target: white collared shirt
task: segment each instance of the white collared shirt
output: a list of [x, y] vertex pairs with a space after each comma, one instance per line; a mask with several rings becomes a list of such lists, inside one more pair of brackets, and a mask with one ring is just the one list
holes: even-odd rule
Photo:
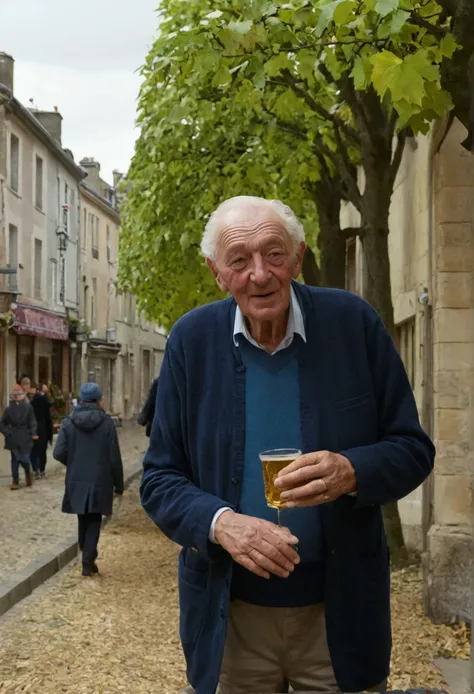
[[[295, 334], [299, 334], [305, 343], [306, 341], [306, 335], [302, 311], [297, 299], [294, 289], [291, 286], [289, 313], [287, 327], [285, 336], [278, 346], [272, 353], [273, 355], [282, 350], [287, 348], [292, 344]], [[265, 349], [258, 344], [250, 334], [243, 315], [239, 307], [237, 306], [235, 315], [233, 335], [234, 344], [238, 347], [238, 336], [242, 335], [246, 340], [259, 349]]]

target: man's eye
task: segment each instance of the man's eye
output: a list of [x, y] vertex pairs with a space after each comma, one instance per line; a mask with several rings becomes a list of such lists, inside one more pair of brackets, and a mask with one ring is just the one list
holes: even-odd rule
[[233, 260], [232, 263], [233, 266], [243, 265], [246, 261], [246, 259], [242, 257], [243, 258], [238, 258]]

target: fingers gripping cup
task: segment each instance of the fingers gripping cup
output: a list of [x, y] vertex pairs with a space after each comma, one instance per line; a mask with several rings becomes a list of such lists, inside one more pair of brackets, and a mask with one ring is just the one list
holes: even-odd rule
[[280, 510], [285, 507], [285, 502], [281, 500], [280, 495], [281, 491], [275, 487], [274, 482], [280, 471], [292, 462], [298, 457], [302, 455], [301, 451], [297, 449], [286, 448], [284, 449], [274, 449], [261, 452], [259, 456], [262, 466], [265, 496], [266, 500], [268, 506], [277, 510], [278, 525], [280, 525]]

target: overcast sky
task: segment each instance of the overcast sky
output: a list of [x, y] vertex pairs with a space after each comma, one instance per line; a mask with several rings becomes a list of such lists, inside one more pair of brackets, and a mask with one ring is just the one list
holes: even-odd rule
[[15, 96], [28, 107], [30, 98], [34, 98], [34, 106], [43, 110], [52, 110], [56, 105], [63, 117], [63, 146], [72, 150], [76, 161], [84, 157], [93, 157], [101, 163], [103, 178], [112, 183], [112, 169], [127, 170], [132, 155], [137, 132], [134, 128], [136, 113], [136, 102], [140, 81], [137, 71], [143, 63], [157, 29], [156, 9], [158, 0], [0, 0], [0, 51], [8, 53], [15, 59]]

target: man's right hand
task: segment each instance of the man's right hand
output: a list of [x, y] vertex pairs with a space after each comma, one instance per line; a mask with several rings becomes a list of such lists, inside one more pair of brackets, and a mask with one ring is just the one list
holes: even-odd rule
[[282, 528], [271, 522], [254, 517], [236, 513], [230, 510], [221, 514], [216, 523], [214, 531], [215, 540], [230, 554], [235, 561], [254, 573], [268, 579], [271, 573], [286, 579], [294, 569], [295, 565], [299, 563], [300, 559], [298, 554], [292, 546], [298, 544], [298, 539], [286, 528]]

